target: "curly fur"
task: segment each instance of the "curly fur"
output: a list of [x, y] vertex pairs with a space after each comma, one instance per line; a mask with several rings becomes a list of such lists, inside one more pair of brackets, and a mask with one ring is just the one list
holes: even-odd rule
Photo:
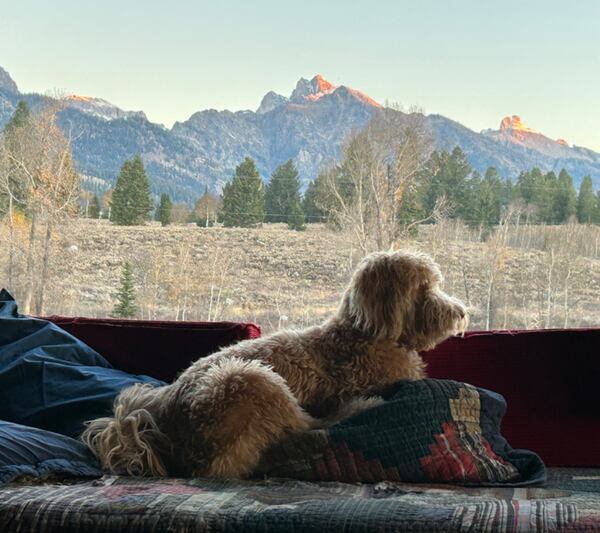
[[424, 364], [418, 353], [465, 329], [468, 319], [464, 305], [438, 288], [443, 278], [437, 265], [425, 254], [396, 251], [374, 253], [364, 258], [358, 266], [335, 314], [323, 324], [300, 331], [281, 331], [262, 338], [243, 341], [195, 362], [172, 384], [157, 388], [137, 386], [125, 390], [116, 398], [113, 416], [89, 422], [82, 438], [109, 472], [136, 475], [166, 475], [242, 477], [251, 472], [264, 449], [289, 433], [328, 424], [377, 403], [378, 399], [356, 400], [359, 396], [367, 396], [400, 379], [419, 379], [425, 377]]

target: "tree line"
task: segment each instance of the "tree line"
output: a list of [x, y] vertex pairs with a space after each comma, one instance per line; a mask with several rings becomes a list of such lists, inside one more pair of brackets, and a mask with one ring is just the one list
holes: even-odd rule
[[[558, 175], [552, 171], [544, 173], [538, 168], [521, 172], [516, 181], [501, 176], [495, 167], [489, 167], [483, 176], [471, 167], [463, 151], [457, 146], [451, 151], [434, 151], [418, 173], [415, 186], [407, 191], [406, 198], [399, 209], [398, 220], [403, 221], [426, 218], [443, 197], [445, 201], [445, 215], [449, 218], [460, 218], [470, 226], [493, 226], [499, 224], [502, 214], [512, 202], [522, 203], [524, 213], [529, 223], [563, 224], [574, 216], [579, 223], [600, 224], [600, 191], [594, 193], [591, 176], [585, 176], [582, 180], [578, 192], [574, 185], [572, 176], [563, 168]], [[328, 221], [337, 201], [331, 185], [332, 178], [343, 197], [350, 201], [357, 192], [357, 187], [340, 166], [331, 171], [322, 172], [306, 189], [303, 204], [308, 221]]]
[[[312, 182], [302, 196], [298, 172], [291, 160], [277, 167], [266, 186], [259, 174], [254, 161], [248, 157], [236, 167], [233, 177], [224, 187], [220, 198], [206, 191], [191, 210], [174, 205], [166, 192], [161, 195], [159, 204], [154, 207], [150, 198], [149, 184], [141, 158], [137, 156], [123, 164], [110, 200], [108, 218], [117, 224], [128, 225], [143, 223], [151, 218], [151, 211], [155, 209], [154, 219], [166, 225], [174, 221], [195, 223], [206, 227], [220, 221], [225, 227], [253, 227], [263, 223], [287, 223], [290, 229], [303, 230], [306, 223], [332, 221], [339, 206], [351, 203], [361, 187], [347, 169], [356, 154], [348, 154], [339, 166], [323, 172]], [[398, 224], [435, 220], [427, 215], [433, 213], [443, 200], [444, 214], [449, 218], [460, 218], [470, 226], [496, 226], [511, 203], [521, 203], [528, 223], [562, 224], [574, 217], [581, 223], [600, 224], [600, 192], [594, 193], [591, 177], [585, 175], [577, 192], [570, 174], [564, 168], [558, 175], [552, 171], [544, 173], [538, 168], [521, 172], [516, 181], [500, 176], [495, 167], [489, 167], [483, 176], [473, 169], [459, 146], [450, 151], [434, 151], [415, 174], [414, 186], [407, 187], [396, 217]], [[89, 218], [100, 218], [100, 201], [95, 195], [88, 207]], [[174, 207], [181, 212], [175, 216]], [[367, 203], [374, 199], [368, 195]], [[367, 172], [361, 179], [369, 177]]]
[[[290, 229], [301, 231], [305, 228], [305, 216], [302, 206], [301, 185], [298, 172], [291, 159], [275, 169], [268, 184], [265, 186], [253, 160], [248, 157], [236, 167], [232, 180], [225, 185], [220, 197], [210, 194], [207, 188], [202, 196], [195, 204], [193, 210], [189, 211], [184, 207], [174, 205], [167, 193], [161, 194], [159, 204], [155, 207], [154, 218], [164, 226], [174, 221], [193, 222], [201, 226], [211, 226], [218, 221], [226, 227], [253, 227], [266, 222], [279, 222], [286, 223]], [[151, 213], [154, 208], [151, 199], [149, 183], [141, 157], [136, 156], [124, 163], [117, 178], [115, 188], [110, 193], [105, 208], [106, 218], [119, 225], [132, 225], [141, 224], [151, 219]], [[100, 199], [95, 194], [87, 205], [87, 216], [91, 218], [101, 218]], [[184, 216], [175, 217], [175, 208], [184, 212]]]
[[[225, 184], [220, 197], [210, 193], [207, 188], [191, 210], [183, 204], [174, 204], [166, 192], [155, 207], [151, 198], [149, 181], [141, 157], [137, 155], [123, 163], [115, 184], [102, 198], [79, 190], [79, 181], [73, 165], [69, 141], [56, 126], [56, 109], [37, 114], [34, 121], [25, 102], [20, 102], [13, 116], [5, 128], [3, 145], [4, 163], [3, 185], [0, 191], [0, 213], [24, 212], [35, 221], [44, 212], [44, 219], [55, 221], [57, 213], [73, 213], [74, 200], [80, 194], [85, 205], [84, 215], [91, 218], [104, 217], [119, 225], [142, 224], [153, 217], [164, 225], [174, 222], [192, 222], [208, 227], [220, 221], [225, 227], [250, 227], [273, 222], [287, 223], [291, 229], [302, 230], [308, 222], [328, 222], [336, 226], [352, 228], [358, 219], [366, 227], [354, 229], [358, 236], [372, 232], [374, 228], [396, 237], [398, 229], [412, 228], [418, 223], [433, 222], [441, 216], [461, 219], [471, 226], [491, 227], [497, 225], [510, 204], [521, 204], [520, 212], [529, 223], [563, 224], [573, 216], [581, 223], [600, 224], [600, 191], [594, 193], [591, 177], [585, 175], [577, 192], [571, 176], [566, 170], [543, 172], [538, 168], [521, 172], [515, 182], [501, 176], [494, 167], [489, 167], [483, 176], [472, 168], [460, 146], [450, 151], [432, 151], [419, 114], [400, 115], [391, 111], [380, 113], [364, 130], [350, 135], [342, 150], [342, 161], [320, 173], [302, 195], [298, 171], [291, 159], [276, 168], [266, 185], [262, 179], [253, 160], [247, 156], [236, 168], [231, 180]], [[51, 129], [56, 146], [57, 172], [62, 175], [63, 186], [51, 192], [48, 183], [43, 188], [45, 170], [36, 165], [44, 128]], [[381, 236], [376, 238], [383, 247], [388, 243]], [[60, 200], [66, 195], [67, 201], [63, 207]]]

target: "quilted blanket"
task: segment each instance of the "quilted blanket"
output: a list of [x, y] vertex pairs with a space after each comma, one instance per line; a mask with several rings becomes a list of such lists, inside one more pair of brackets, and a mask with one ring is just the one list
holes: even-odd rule
[[358, 485], [333, 482], [314, 482], [271, 480], [256, 482], [178, 479], [139, 479], [123, 477], [110, 477], [74, 485], [19, 486], [13, 484], [0, 489], [0, 530], [4, 533], [35, 531], [41, 533], [86, 533], [94, 531], [139, 533], [238, 532], [343, 532], [354, 533], [408, 531], [486, 531], [495, 532], [600, 531], [600, 470], [550, 470], [545, 487], [508, 487], [470, 488], [451, 485], [420, 485], [391, 482]]
[[426, 379], [418, 381], [399, 382], [383, 393], [387, 401], [326, 429], [296, 434], [272, 447], [264, 455], [255, 474], [315, 481], [374, 482], [382, 481], [438, 482], [479, 485], [492, 485], [499, 484], [526, 485], [542, 482], [545, 478], [545, 466], [535, 453], [524, 450], [513, 450], [500, 433], [500, 422], [506, 410], [506, 402], [499, 394], [456, 381]]

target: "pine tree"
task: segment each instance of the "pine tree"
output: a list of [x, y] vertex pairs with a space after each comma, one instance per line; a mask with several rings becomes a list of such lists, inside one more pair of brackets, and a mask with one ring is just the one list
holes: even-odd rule
[[482, 223], [484, 216], [482, 211], [483, 193], [482, 178], [478, 171], [474, 170], [467, 182], [466, 206], [460, 206], [460, 210], [464, 212], [468, 210], [468, 215], [464, 219], [468, 226], [477, 226]]
[[96, 193], [92, 198], [89, 205], [88, 210], [88, 217], [92, 219], [99, 219], [101, 211], [99, 199]]
[[248, 157], [235, 169], [235, 174], [232, 180], [224, 186], [222, 196], [222, 217], [225, 227], [253, 227], [262, 223], [264, 219], [264, 185], [253, 160]]
[[117, 304], [114, 306], [112, 315], [113, 317], [128, 318], [135, 316], [138, 310], [137, 306], [135, 303], [135, 292], [132, 267], [129, 262], [125, 262], [123, 268], [120, 282], [121, 283], [116, 296], [117, 298]]
[[500, 194], [500, 213], [502, 214], [516, 197], [516, 188], [510, 178], [506, 178], [502, 183]]
[[315, 179], [309, 183], [304, 195], [302, 203], [302, 209], [305, 215], [306, 222], [311, 223], [324, 222], [327, 220], [328, 210], [327, 206], [331, 204], [330, 193], [326, 185], [325, 178], [325, 174], [321, 173]]
[[293, 208], [295, 210], [301, 209], [300, 204], [301, 199], [300, 192], [300, 182], [298, 172], [291, 159], [284, 164], [277, 167], [273, 173], [270, 181], [266, 188], [265, 195], [266, 222], [288, 222]]
[[479, 183], [472, 212], [472, 217], [476, 224], [481, 224], [487, 228], [499, 223], [501, 208], [503, 183], [495, 167], [489, 167], [483, 179]]
[[584, 177], [580, 185], [579, 193], [577, 201], [577, 217], [579, 222], [587, 224], [594, 222], [595, 199], [593, 189], [593, 184], [590, 175]]
[[303, 231], [306, 229], [305, 222], [305, 216], [303, 212], [299, 201], [295, 201], [289, 209], [288, 221], [287, 219], [289, 229], [299, 231]]
[[534, 205], [538, 207], [538, 217], [540, 221], [550, 224], [555, 223], [556, 219], [555, 206], [556, 208], [556, 198], [558, 183], [558, 179], [554, 171], [544, 174], [539, 177], [535, 176], [535, 186], [533, 200]]
[[159, 206], [157, 207], [155, 216], [155, 220], [159, 221], [163, 227], [171, 223], [172, 209], [173, 205], [169, 195], [166, 193], [161, 194]]
[[428, 184], [424, 199], [425, 211], [432, 212], [438, 198], [445, 197], [453, 211], [454, 216], [469, 218], [469, 208], [468, 204], [469, 188], [467, 177], [471, 174], [472, 170], [464, 153], [457, 145], [451, 153], [445, 151], [433, 153], [425, 166], [421, 179], [425, 180]]
[[572, 178], [568, 172], [564, 169], [562, 169], [558, 177], [555, 189], [553, 211], [554, 219], [552, 222], [560, 224], [568, 221], [570, 217], [576, 214], [577, 206], [577, 195]]
[[536, 167], [529, 171], [522, 171], [517, 179], [516, 190], [518, 197], [522, 198], [526, 204], [535, 204], [537, 199], [537, 191], [539, 187], [543, 185], [544, 178], [540, 169]]
[[4, 132], [9, 135], [17, 129], [26, 126], [30, 118], [30, 110], [28, 105], [26, 101], [23, 100], [19, 101], [15, 110], [9, 121], [4, 128]]
[[531, 171], [523, 172], [519, 175], [515, 189], [517, 197], [522, 198], [527, 205], [535, 206], [536, 210], [536, 219], [542, 222], [552, 223], [554, 219], [554, 199], [557, 182], [557, 177], [552, 171], [544, 175], [539, 168], [535, 167]]
[[[397, 218], [398, 224], [402, 227], [410, 226], [416, 221], [425, 219], [427, 215], [424, 208], [424, 196], [427, 191], [427, 184], [422, 182], [417, 182], [406, 188], [402, 196], [402, 201], [398, 207]], [[411, 232], [415, 237], [418, 233], [418, 227], [413, 225]]]
[[137, 154], [133, 159], [126, 161], [121, 168], [114, 191], [112, 195], [110, 220], [119, 225], [131, 225], [142, 224], [149, 219], [149, 214], [152, 208], [152, 203], [150, 197], [149, 183], [141, 157]]

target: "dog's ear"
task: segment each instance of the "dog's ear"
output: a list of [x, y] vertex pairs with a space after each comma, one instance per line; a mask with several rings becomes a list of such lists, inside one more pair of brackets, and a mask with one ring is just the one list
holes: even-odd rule
[[103, 468], [113, 473], [137, 476], [167, 476], [167, 470], [162, 458], [170, 449], [171, 444], [168, 438], [160, 429], [151, 411], [152, 396], [153, 388], [146, 385], [135, 385], [122, 391], [115, 401], [114, 416], [96, 419], [86, 423], [86, 428], [81, 437], [83, 441], [99, 459]]
[[404, 293], [406, 289], [406, 283], [396, 265], [392, 254], [380, 252], [369, 255], [359, 264], [343, 297], [339, 312], [343, 318], [350, 320], [353, 325], [376, 338], [397, 338], [402, 330], [405, 311]]

